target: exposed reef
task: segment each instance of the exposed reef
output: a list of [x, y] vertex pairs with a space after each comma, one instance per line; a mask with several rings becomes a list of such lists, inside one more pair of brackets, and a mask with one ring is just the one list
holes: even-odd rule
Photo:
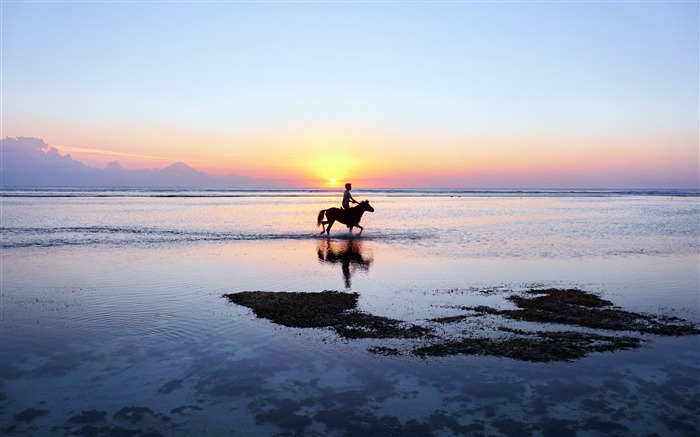
[[615, 331], [633, 331], [667, 336], [698, 335], [700, 330], [692, 324], [679, 318], [636, 313], [627, 311], [614, 307], [613, 303], [592, 294], [576, 289], [545, 289], [543, 290], [530, 290], [525, 293], [528, 297], [515, 295], [508, 297], [520, 310], [496, 312], [502, 316], [513, 319], [534, 322], [554, 323]]
[[234, 303], [251, 308], [256, 316], [267, 319], [287, 327], [306, 328], [331, 328], [344, 338], [415, 338], [429, 335], [429, 330], [419, 326], [408, 324], [399, 320], [369, 314], [356, 310], [358, 294], [333, 291], [326, 291], [315, 293], [293, 292], [274, 292], [250, 291], [225, 295]]
[[444, 342], [414, 349], [413, 353], [418, 356], [444, 356], [460, 354], [471, 355], [487, 355], [505, 357], [525, 361], [539, 362], [562, 361], [568, 361], [582, 358], [592, 352], [600, 352], [634, 348], [639, 347], [640, 339], [626, 336], [622, 337], [608, 336], [577, 332], [553, 332], [539, 331], [535, 332], [513, 331], [513, 336], [501, 338], [476, 337]]
[[[249, 291], [223, 295], [234, 303], [250, 308], [257, 316], [287, 327], [302, 328], [329, 328], [346, 339], [410, 339], [413, 344], [403, 351], [392, 345], [378, 345], [368, 348], [369, 352], [380, 355], [397, 355], [410, 354], [421, 357], [457, 355], [488, 355], [535, 362], [568, 361], [582, 358], [593, 352], [608, 352], [639, 347], [643, 339], [633, 333], [669, 336], [700, 335], [699, 327], [681, 318], [637, 313], [624, 310], [591, 293], [576, 289], [533, 289], [518, 293], [512, 293], [505, 298], [518, 309], [499, 309], [486, 306], [457, 307], [466, 313], [427, 320], [425, 325], [418, 325], [395, 319], [366, 313], [357, 309], [358, 294], [333, 291], [313, 292], [279, 292]], [[489, 315], [499, 326], [492, 330], [476, 329], [468, 322]], [[438, 326], [464, 325], [457, 336], [445, 334]], [[511, 328], [512, 321], [531, 323], [537, 329], [529, 330]], [[564, 330], [542, 330], [543, 325], [558, 325]]]

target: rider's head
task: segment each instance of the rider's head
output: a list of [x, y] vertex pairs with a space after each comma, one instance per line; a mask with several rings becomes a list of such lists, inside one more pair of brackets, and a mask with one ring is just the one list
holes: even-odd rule
[[351, 183], [346, 183], [345, 186], [346, 189], [349, 190], [351, 189]]

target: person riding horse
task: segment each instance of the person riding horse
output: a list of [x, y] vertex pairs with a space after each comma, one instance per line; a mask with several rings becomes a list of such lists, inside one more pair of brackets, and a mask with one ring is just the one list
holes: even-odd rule
[[350, 193], [350, 191], [352, 188], [351, 183], [346, 183], [345, 185], [345, 189], [346, 189], [343, 195], [342, 205], [343, 209], [347, 211], [348, 210], [350, 209], [349, 203], [351, 202], [355, 204], [356, 204], [360, 203], [354, 199]]
[[[374, 208], [370, 205], [368, 200], [364, 200], [354, 207], [345, 210], [335, 207], [320, 211], [317, 218], [317, 226], [323, 225], [322, 233], [330, 234], [330, 230], [335, 221], [345, 224], [351, 232], [354, 227], [360, 228], [360, 234], [362, 233], [363, 227], [359, 225], [359, 223], [364, 212], [374, 212]], [[325, 214], [326, 221], [323, 220]]]

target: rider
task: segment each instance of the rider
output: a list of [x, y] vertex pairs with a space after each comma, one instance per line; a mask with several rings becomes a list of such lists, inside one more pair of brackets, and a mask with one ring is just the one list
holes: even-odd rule
[[344, 210], [350, 210], [350, 205], [349, 207], [350, 202], [356, 204], [360, 203], [354, 199], [350, 193], [350, 191], [352, 188], [351, 183], [346, 183], [345, 186], [346, 190], [345, 190], [343, 195], [342, 206]]

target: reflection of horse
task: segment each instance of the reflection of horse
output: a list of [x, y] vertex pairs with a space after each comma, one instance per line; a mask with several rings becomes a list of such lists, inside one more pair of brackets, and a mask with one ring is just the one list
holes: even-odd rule
[[[365, 211], [374, 212], [374, 208], [370, 205], [368, 200], [364, 200], [356, 206], [346, 210], [334, 207], [326, 210], [321, 210], [318, 215], [317, 226], [323, 225], [323, 230], [321, 234], [325, 232], [329, 235], [331, 227], [335, 221], [345, 224], [350, 230], [351, 233], [354, 226], [355, 227], [361, 228], [360, 235], [364, 229], [359, 224], [362, 216]], [[322, 221], [325, 213], [326, 221]]]
[[345, 287], [350, 289], [351, 283], [350, 281], [352, 274], [358, 267], [364, 270], [368, 270], [374, 260], [363, 253], [361, 242], [355, 238], [351, 238], [341, 242], [337, 242], [328, 238], [325, 238], [317, 243], [317, 254], [320, 262], [332, 264], [341, 264], [343, 274], [345, 281]]

